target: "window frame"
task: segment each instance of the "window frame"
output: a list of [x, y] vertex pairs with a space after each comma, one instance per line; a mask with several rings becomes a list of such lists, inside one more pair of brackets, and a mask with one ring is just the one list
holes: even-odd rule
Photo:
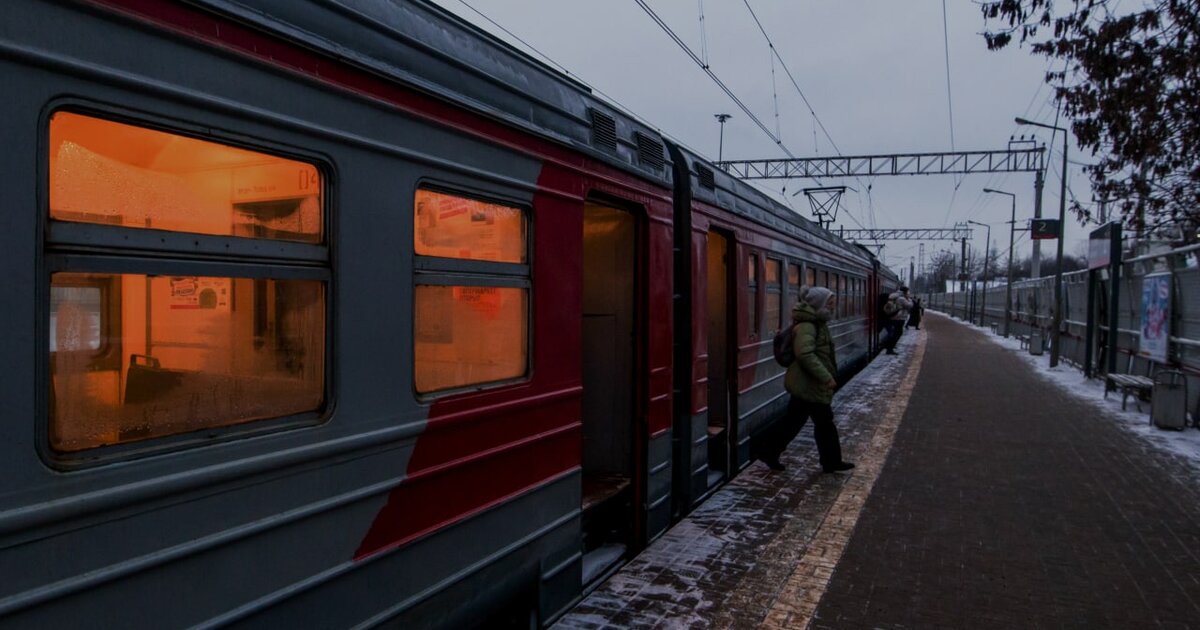
[[[172, 104], [157, 100], [146, 110], [134, 110], [77, 97], [56, 99], [45, 104], [38, 119], [37, 210], [41, 219], [36, 240], [39, 272], [36, 287], [37, 310], [34, 336], [43, 351], [36, 353], [36, 451], [51, 468], [68, 472], [166, 453], [180, 452], [260, 435], [322, 425], [329, 421], [335, 408], [333, 359], [337, 352], [333, 321], [336, 280], [333, 251], [336, 178], [332, 159], [323, 153], [297, 146], [304, 133], [291, 130], [280, 131], [253, 123], [271, 136], [271, 140], [232, 131], [232, 124], [248, 122], [233, 116], [188, 108], [173, 118], [149, 110], [163, 111]], [[190, 275], [224, 277], [316, 280], [322, 284], [324, 303], [321, 406], [312, 410], [71, 451], [57, 451], [51, 444], [51, 358], [49, 350], [49, 320], [52, 279], [55, 273], [100, 274]], [[316, 169], [321, 179], [321, 242], [306, 243], [233, 235], [218, 235], [52, 219], [50, 211], [50, 126], [54, 114], [65, 112], [306, 163]], [[123, 356], [115, 356], [115, 370], [124, 369]], [[281, 141], [289, 136], [298, 142]], [[190, 116], [185, 122], [178, 115]]]
[[762, 310], [759, 306], [760, 294], [759, 288], [762, 284], [759, 279], [763, 266], [759, 261], [761, 257], [757, 252], [750, 251], [745, 258], [747, 262], [747, 295], [748, 321], [749, 327], [747, 332], [749, 338], [756, 339], [761, 335], [762, 328], [761, 324]]
[[[525, 263], [516, 263], [422, 255], [415, 252], [416, 233], [412, 233], [409, 245], [412, 264], [412, 309], [410, 313], [411, 371], [410, 387], [414, 397], [418, 402], [427, 404], [441, 398], [465, 393], [488, 391], [531, 382], [534, 375], [535, 330], [534, 321], [535, 301], [533, 275], [535, 250], [534, 243], [534, 210], [531, 203], [489, 190], [480, 190], [470, 186], [427, 177], [418, 179], [410, 190], [409, 205], [414, 216], [416, 211], [415, 202], [417, 192], [421, 190], [504, 206], [520, 210], [525, 221]], [[526, 337], [525, 369], [520, 376], [422, 392], [417, 389], [416, 338], [416, 292], [418, 286], [472, 286], [522, 289], [526, 291], [525, 333]]]
[[[779, 295], [778, 315], [775, 322], [767, 322], [766, 334], [773, 335], [784, 327], [784, 299], [785, 293], [784, 288], [787, 282], [785, 261], [781, 258], [766, 256], [764, 260], [763, 281], [764, 289], [764, 317], [767, 310], [765, 302], [772, 295]], [[773, 286], [769, 281], [769, 275], [766, 269], [773, 263], [779, 266], [776, 275], [776, 282]]]

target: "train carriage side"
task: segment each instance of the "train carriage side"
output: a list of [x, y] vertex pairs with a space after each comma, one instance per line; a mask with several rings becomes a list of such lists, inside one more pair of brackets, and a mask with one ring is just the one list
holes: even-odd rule
[[242, 2], [210, 0], [176, 4], [115, 0], [69, 3], [12, 0], [0, 25], [0, 72], [13, 89], [0, 106], [5, 122], [4, 252], [0, 252], [0, 285], [8, 304], [0, 323], [17, 333], [0, 339], [0, 354], [13, 361], [0, 387], [8, 420], [0, 427], [0, 559], [0, 625], [22, 627], [229, 625], [463, 627], [497, 621], [500, 608], [515, 602], [546, 624], [578, 598], [585, 584], [668, 526], [671, 488], [672, 164], [655, 133], [591, 98], [587, 91], [426, 2]]
[[748, 185], [734, 179], [686, 150], [671, 144], [676, 171], [676, 360], [675, 477], [676, 513], [687, 513], [722, 482], [750, 463], [750, 438], [786, 412], [787, 398], [783, 386], [784, 368], [775, 363], [771, 348], [772, 336], [791, 321], [790, 312], [801, 286], [824, 286], [840, 294], [839, 309], [830, 327], [837, 347], [840, 378], [845, 379], [869, 358], [872, 346], [869, 290], [874, 268], [871, 256], [805, 220]]

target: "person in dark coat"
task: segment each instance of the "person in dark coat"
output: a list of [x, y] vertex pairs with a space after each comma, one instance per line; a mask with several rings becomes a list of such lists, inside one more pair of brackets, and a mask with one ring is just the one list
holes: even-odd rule
[[786, 415], [761, 434], [756, 441], [756, 457], [773, 470], [780, 471], [786, 469], [778, 458], [799, 432], [809, 417], [813, 417], [814, 435], [822, 468], [827, 473], [851, 470], [855, 465], [842, 460], [839, 436], [833, 421], [831, 403], [837, 388], [837, 369], [835, 349], [827, 323], [836, 311], [836, 296], [828, 288], [812, 286], [792, 310], [792, 322], [795, 329], [793, 348], [796, 358], [786, 371], [785, 386], [790, 398]]
[[902, 286], [898, 291], [888, 295], [888, 303], [892, 305], [895, 311], [888, 315], [886, 304], [885, 309], [886, 324], [888, 332], [887, 336], [883, 343], [886, 354], [893, 355], [897, 354], [895, 348], [904, 330], [904, 325], [908, 318], [912, 303], [908, 298], [908, 287]]
[[920, 299], [916, 297], [913, 301], [913, 305], [909, 312], [909, 316], [906, 327], [911, 327], [919, 330], [924, 308]]

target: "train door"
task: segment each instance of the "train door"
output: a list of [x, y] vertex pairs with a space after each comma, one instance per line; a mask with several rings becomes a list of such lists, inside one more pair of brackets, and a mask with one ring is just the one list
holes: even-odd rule
[[629, 212], [589, 201], [585, 206], [583, 237], [583, 334], [582, 375], [583, 387], [582, 524], [584, 563], [582, 582], [586, 585], [604, 576], [631, 552], [636, 531], [635, 523], [639, 484], [635, 462], [638, 451], [636, 424], [636, 289], [637, 255], [636, 218]]
[[730, 238], [722, 233], [710, 230], [707, 241], [707, 305], [708, 387], [708, 461], [709, 465], [708, 486], [713, 487], [729, 474], [732, 463], [732, 444], [735, 435], [733, 401], [730, 388], [733, 381], [731, 377], [731, 362], [735, 353], [730, 346], [735, 337], [732, 330], [732, 283]]

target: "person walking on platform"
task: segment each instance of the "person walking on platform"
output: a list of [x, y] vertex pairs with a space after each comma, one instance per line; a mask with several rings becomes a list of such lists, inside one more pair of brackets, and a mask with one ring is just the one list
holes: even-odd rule
[[773, 470], [782, 471], [785, 467], [779, 460], [781, 454], [799, 432], [810, 416], [813, 420], [814, 434], [822, 469], [827, 473], [851, 470], [855, 465], [842, 460], [839, 436], [833, 421], [831, 403], [837, 388], [835, 347], [827, 324], [836, 310], [836, 296], [828, 288], [813, 287], [802, 293], [802, 299], [792, 308], [792, 323], [794, 331], [793, 348], [795, 359], [787, 368], [785, 386], [790, 398], [786, 415], [756, 438], [756, 457]]
[[908, 298], [908, 287], [902, 285], [899, 290], [889, 295], [888, 300], [883, 306], [888, 335], [884, 345], [887, 354], [892, 355], [896, 354], [895, 348], [903, 332], [905, 322], [908, 318], [912, 303]]
[[924, 309], [919, 297], [912, 300], [912, 305], [907, 322], [906, 327], [911, 327], [919, 330]]

